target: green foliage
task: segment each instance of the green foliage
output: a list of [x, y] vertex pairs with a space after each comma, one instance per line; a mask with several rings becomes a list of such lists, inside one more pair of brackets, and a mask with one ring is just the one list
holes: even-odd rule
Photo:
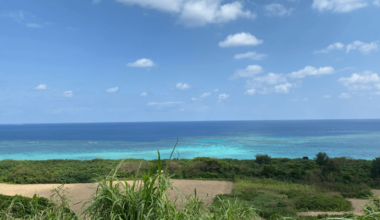
[[329, 157], [328, 158], [327, 154], [323, 152], [319, 152], [316, 156], [315, 159], [316, 163], [320, 166], [322, 166], [326, 164]]
[[336, 196], [331, 196], [321, 195], [313, 196], [303, 195], [295, 204], [296, 209], [299, 211], [307, 211], [311, 210], [316, 211], [348, 211], [352, 210], [352, 206], [351, 202], [346, 200], [341, 196], [335, 195]]
[[[190, 220], [206, 219], [213, 220], [230, 220], [257, 219], [258, 216], [256, 211], [253, 207], [239, 201], [232, 202], [218, 198], [218, 205], [211, 206], [211, 209], [207, 209], [202, 200], [197, 195], [195, 190], [193, 195], [186, 196], [185, 201], [181, 200], [183, 209], [177, 209], [175, 205], [178, 199], [178, 197], [173, 200], [168, 200], [167, 191], [174, 188], [170, 182], [171, 175], [168, 174], [169, 166], [166, 166], [165, 172], [160, 172], [164, 168], [158, 151], [158, 159], [156, 164], [149, 168], [147, 174], [142, 179], [138, 179], [140, 169], [142, 162], [138, 167], [132, 184], [117, 180], [117, 174], [124, 161], [121, 161], [106, 177], [99, 177], [96, 193], [86, 202], [82, 208], [82, 212], [76, 216], [70, 211], [68, 214], [66, 210], [70, 210], [70, 204], [69, 199], [64, 194], [65, 190], [63, 186], [53, 190], [53, 195], [52, 200], [58, 201], [58, 203], [47, 207], [43, 210], [34, 211], [37, 203], [30, 202], [32, 212], [28, 215], [18, 216], [24, 219], [38, 220], [53, 219], [75, 219], [112, 220], [116, 219], [131, 220], [140, 220], [167, 219]], [[2, 211], [0, 208], [0, 219], [13, 219], [20, 211], [15, 204], [16, 199], [12, 199], [11, 205], [5, 205]]]
[[372, 162], [371, 173], [373, 179], [376, 179], [380, 177], [380, 157], [376, 157]]
[[256, 162], [259, 164], [271, 164], [271, 157], [266, 154], [262, 155], [263, 154], [257, 154], [256, 156], [255, 154], [256, 160]]
[[[48, 199], [41, 197], [37, 197], [36, 195], [32, 198], [26, 197], [20, 196], [22, 195], [10, 196], [0, 194], [0, 210], [7, 210], [8, 207], [12, 207], [9, 211], [13, 213], [13, 217], [16, 218], [23, 218], [34, 213], [44, 210], [52, 205], [49, 201]], [[13, 204], [12, 206], [10, 205]]]

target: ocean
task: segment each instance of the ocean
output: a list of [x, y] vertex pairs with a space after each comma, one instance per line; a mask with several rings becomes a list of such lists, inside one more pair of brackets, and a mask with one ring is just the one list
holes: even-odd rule
[[319, 152], [325, 152], [331, 157], [347, 157], [370, 160], [380, 156], [380, 120], [284, 120], [282, 121], [213, 121], [191, 122], [151, 122], [129, 123], [78, 123], [56, 124], [22, 124], [0, 125], [0, 159], [28, 160], [68, 159], [87, 160], [96, 158], [111, 159], [133, 158], [156, 159], [158, 149], [162, 158], [168, 158], [178, 138], [178, 144], [173, 157], [178, 158], [192, 158], [201, 156], [219, 158], [254, 159], [256, 154], [267, 154], [273, 158], [298, 158], [306, 156], [312, 158]]

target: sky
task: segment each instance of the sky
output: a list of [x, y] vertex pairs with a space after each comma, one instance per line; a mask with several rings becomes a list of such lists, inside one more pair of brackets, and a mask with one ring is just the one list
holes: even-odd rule
[[380, 118], [380, 0], [238, 0], [234, 1], [210, 0], [28, 0], [0, 0], [0, 124], [37, 123], [137, 122], [160, 121], [256, 120], [341, 119], [365, 119]]

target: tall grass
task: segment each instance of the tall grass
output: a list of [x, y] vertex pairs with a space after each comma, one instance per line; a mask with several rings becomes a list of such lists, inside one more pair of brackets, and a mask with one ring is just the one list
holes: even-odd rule
[[[24, 219], [39, 220], [51, 219], [74, 220], [80, 219], [103, 220], [134, 220], [167, 219], [190, 220], [197, 219], [222, 220], [256, 219], [258, 216], [255, 209], [237, 201], [233, 203], [221, 200], [217, 207], [206, 208], [203, 200], [198, 197], [196, 193], [184, 197], [179, 190], [172, 186], [170, 180], [172, 176], [168, 172], [168, 167], [162, 172], [162, 163], [159, 151], [158, 154], [158, 163], [149, 169], [147, 174], [140, 179], [138, 177], [140, 165], [132, 184], [118, 180], [117, 176], [117, 172], [124, 161], [123, 159], [106, 177], [99, 177], [98, 186], [93, 196], [84, 204], [79, 213], [74, 214], [70, 209], [70, 199], [65, 195], [63, 186], [54, 190], [53, 196], [51, 200], [55, 204], [44, 210], [24, 217]], [[0, 212], [0, 219], [15, 219], [12, 210], [12, 206], [19, 205], [12, 202], [7, 210]], [[179, 196], [171, 200], [168, 197], [168, 190], [175, 189], [179, 191]], [[183, 208], [177, 208], [175, 204], [180, 202]], [[175, 144], [172, 154], [176, 148]]]

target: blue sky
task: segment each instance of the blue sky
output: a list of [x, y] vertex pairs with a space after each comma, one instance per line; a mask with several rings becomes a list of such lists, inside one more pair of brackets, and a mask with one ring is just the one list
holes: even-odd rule
[[117, 122], [144, 121], [256, 120], [340, 119], [380, 118], [380, 0], [259, 0], [255, 1], [187, 0], [33, 0], [0, 0], [0, 124], [15, 123]]

